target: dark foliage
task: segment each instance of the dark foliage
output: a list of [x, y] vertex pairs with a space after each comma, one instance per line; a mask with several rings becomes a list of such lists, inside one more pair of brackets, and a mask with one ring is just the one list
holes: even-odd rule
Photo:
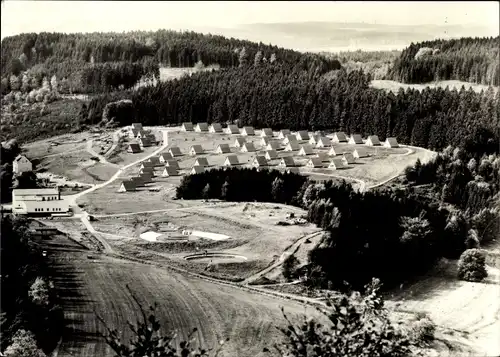
[[498, 86], [500, 82], [500, 59], [498, 50], [500, 43], [500, 37], [491, 38], [466, 38], [428, 41], [412, 44], [401, 53], [400, 57], [396, 59], [389, 72], [389, 78], [406, 83], [422, 83], [441, 80], [456, 80]]
[[458, 265], [458, 275], [459, 279], [468, 281], [477, 282], [481, 281], [486, 278], [488, 274], [487, 275], [485, 260], [485, 254], [481, 251], [477, 249], [469, 249], [464, 251], [460, 258]]
[[17, 156], [20, 152], [20, 148], [16, 140], [11, 140], [7, 142], [2, 142], [0, 148], [0, 184], [1, 202], [11, 202], [12, 196], [13, 173], [12, 162]]

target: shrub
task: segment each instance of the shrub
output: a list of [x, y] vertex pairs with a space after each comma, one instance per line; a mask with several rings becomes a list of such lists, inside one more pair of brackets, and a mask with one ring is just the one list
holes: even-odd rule
[[44, 357], [46, 356], [41, 349], [38, 348], [34, 335], [30, 331], [22, 330], [19, 330], [13, 335], [11, 344], [7, 348], [5, 351], [5, 356], [12, 357]]
[[290, 255], [284, 260], [283, 265], [283, 275], [288, 281], [292, 279], [295, 275], [295, 269], [298, 263], [299, 263], [296, 257], [292, 254], [293, 255]]
[[458, 278], [462, 280], [474, 282], [478, 282], [482, 280], [487, 277], [487, 273], [485, 265], [485, 255], [481, 250], [477, 249], [469, 249], [464, 251], [460, 257], [458, 264]]
[[429, 317], [425, 316], [417, 316], [417, 320], [412, 323], [409, 328], [408, 332], [410, 340], [417, 344], [417, 345], [430, 343], [434, 340], [436, 327], [433, 321]]

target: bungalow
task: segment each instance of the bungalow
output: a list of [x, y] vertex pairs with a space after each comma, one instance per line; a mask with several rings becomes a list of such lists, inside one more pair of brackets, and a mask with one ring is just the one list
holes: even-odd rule
[[322, 166], [322, 162], [320, 158], [318, 157], [313, 157], [311, 158], [310, 158], [306, 166], [312, 168], [321, 168]]
[[190, 172], [191, 175], [196, 174], [197, 174], [201, 173], [205, 171], [205, 168], [202, 166], [193, 166]]
[[398, 148], [399, 146], [399, 145], [395, 137], [388, 137], [384, 143], [384, 146], [390, 148]]
[[352, 134], [348, 142], [348, 144], [363, 144], [362, 138], [360, 134]]
[[178, 172], [176, 168], [171, 166], [166, 166], [163, 171], [162, 174], [163, 177], [178, 176]]
[[327, 137], [320, 137], [318, 141], [317, 140], [316, 148], [321, 148], [330, 147], [332, 145], [330, 139]]
[[138, 130], [131, 128], [129, 131], [129, 138], [133, 139], [136, 138], [139, 133], [142, 129]]
[[253, 166], [258, 167], [264, 166], [268, 166], [268, 163], [265, 157], [263, 156], [256, 156], [253, 161]]
[[354, 164], [355, 163], [355, 159], [351, 153], [344, 153], [342, 159], [341, 159], [346, 166], [350, 164]]
[[245, 136], [251, 136], [255, 135], [255, 132], [253, 127], [251, 126], [244, 126], [242, 131], [242, 135]]
[[368, 153], [367, 152], [364, 148], [360, 147], [358, 148], [357, 148], [353, 151], [352, 156], [355, 158], [361, 158], [368, 157]]
[[202, 157], [199, 158], [198, 157], [193, 166], [201, 166], [206, 167], [210, 166], [207, 159], [208, 158]]
[[143, 181], [145, 183], [151, 183], [153, 182], [152, 178], [153, 176], [152, 174], [148, 172], [144, 172], [144, 173], [139, 174], [139, 176]]
[[346, 134], [343, 132], [335, 132], [332, 137], [332, 142], [335, 143], [348, 142]]
[[183, 156], [182, 155], [182, 153], [179, 147], [171, 147], [169, 150], [170, 155], [173, 157]]
[[309, 140], [309, 144], [314, 145], [316, 145], [318, 141], [320, 138], [320, 136], [318, 135], [314, 135], [310, 136]]
[[252, 142], [247, 142], [249, 143], [244, 143], [242, 147], [241, 148], [241, 152], [255, 152], [256, 150]]
[[331, 147], [329, 151], [328, 150], [328, 155], [331, 156], [336, 156], [342, 154], [342, 150], [339, 148], [337, 148]]
[[216, 150], [216, 153], [220, 154], [227, 153], [231, 152], [229, 145], [230, 144], [219, 144]]
[[122, 181], [122, 184], [121, 184], [119, 189], [118, 190], [119, 193], [136, 191], [136, 187], [133, 181]]
[[271, 128], [265, 128], [263, 129], [262, 129], [261, 133], [261, 137], [273, 137], [273, 132]]
[[229, 124], [231, 125], [228, 125], [226, 130], [227, 134], [240, 134], [238, 126], [233, 124]]
[[299, 145], [297, 141], [290, 141], [286, 146], [284, 150], [285, 151], [296, 151], [300, 149]]
[[139, 174], [143, 174], [145, 173], [153, 177], [154, 176], [155, 176], [154, 172], [154, 168], [152, 167], [144, 167], [139, 170]]
[[277, 159], [278, 157], [277, 152], [274, 150], [267, 150], [265, 156], [266, 159], [269, 160]]
[[238, 157], [235, 155], [230, 155], [228, 156], [227, 156], [225, 161], [223, 165], [226, 166], [232, 166], [239, 165]]
[[292, 167], [288, 168], [284, 171], [288, 174], [292, 173], [296, 174], [300, 174], [300, 172], [298, 168], [296, 167]]
[[184, 132], [190, 131], [194, 131], [194, 128], [192, 123], [190, 122], [184, 122], [181, 127], [181, 131], [186, 131]]
[[161, 155], [160, 153], [159, 159], [160, 163], [164, 163], [168, 160], [172, 160], [173, 158], [173, 156], [169, 153], [162, 153]]
[[141, 176], [137, 176], [135, 177], [131, 177], [130, 180], [136, 187], [140, 187], [145, 186], [145, 182], [143, 178]]
[[209, 128], [209, 132], [212, 133], [221, 133], [223, 132], [222, 127], [220, 123], [212, 123]]
[[294, 167], [295, 165], [295, 161], [294, 163], [293, 157], [289, 156], [287, 157], [283, 157], [280, 161], [279, 166], [282, 167]]
[[328, 155], [328, 153], [322, 152], [318, 152], [316, 155], [316, 157], [320, 159], [323, 162], [328, 162], [330, 159]]
[[136, 137], [134, 138], [139, 139], [144, 138], [149, 136], [150, 134], [150, 133], [144, 130], [139, 130], [137, 133]]
[[190, 149], [190, 155], [193, 156], [203, 154], [203, 149], [201, 145], [197, 144], [193, 145], [192, 145]]
[[372, 135], [368, 137], [366, 142], [365, 144], [369, 146], [380, 146], [381, 144], [377, 135]]
[[296, 134], [296, 136], [297, 140], [302, 141], [304, 141], [309, 140], [309, 136], [307, 131], [298, 131]]
[[140, 153], [142, 151], [140, 145], [136, 143], [132, 143], [128, 145], [127, 152], [132, 153]]
[[175, 160], [168, 160], [165, 164], [166, 167], [172, 167], [178, 170], [180, 169], [178, 161], [174, 159]]
[[311, 155], [313, 154], [313, 150], [311, 146], [307, 144], [303, 144], [301, 148], [298, 154], [298, 155], [302, 156]]
[[132, 130], [136, 130], [138, 131], [143, 130], [143, 128], [142, 123], [133, 123], [131, 124], [131, 128]]
[[143, 161], [145, 162], [142, 162], [139, 169], [149, 168], [153, 169], [153, 167], [154, 167], [152, 162], [148, 161]]
[[139, 139], [139, 144], [142, 148], [147, 147], [153, 146], [151, 140], [147, 137], [143, 137]]
[[246, 143], [246, 139], [242, 137], [237, 137], [234, 142], [234, 147], [240, 147], [240, 148]]
[[197, 132], [208, 132], [208, 123], [204, 122], [197, 124], [194, 130]]
[[279, 134], [278, 137], [278, 139], [284, 139], [289, 135], [291, 134], [290, 130], [288, 129], [282, 129]]
[[32, 170], [32, 165], [31, 161], [25, 156], [23, 155], [19, 155], [14, 159], [13, 164], [13, 172], [16, 174], [20, 174], [23, 172], [31, 172]]
[[262, 137], [260, 141], [260, 145], [265, 147], [270, 141], [268, 137]]
[[17, 214], [21, 214], [50, 215], [54, 213], [66, 213], [70, 210], [68, 201], [61, 197], [58, 186], [54, 188], [44, 188], [22, 189], [12, 189], [12, 213]]
[[296, 142], [297, 144], [297, 140], [296, 136], [289, 134], [291, 135], [287, 135], [283, 140], [282, 142], [285, 146], [286, 145], [291, 142]]
[[328, 167], [328, 168], [333, 169], [335, 170], [344, 168], [345, 166], [343, 162], [340, 158], [336, 158], [332, 159]]
[[271, 142], [270, 140], [266, 147], [266, 150], [280, 150], [280, 143], [278, 141], [272, 140]]
[[153, 166], [162, 166], [162, 163], [160, 162], [160, 158], [155, 156], [152, 157], [148, 159], [150, 160], [147, 161], [151, 162]]

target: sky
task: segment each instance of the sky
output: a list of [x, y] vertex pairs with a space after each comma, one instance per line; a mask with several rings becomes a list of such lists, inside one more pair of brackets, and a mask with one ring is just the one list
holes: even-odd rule
[[499, 21], [499, 1], [445, 2], [390, 2], [294, 1], [287, 2], [259, 1], [188, 1], [184, 2], [168, 1], [162, 2], [136, 1], [63, 1], [3, 0], [1, 7], [1, 38], [25, 32], [72, 32], [117, 31], [171, 29], [195, 29], [201, 27], [229, 28], [245, 24], [262, 23], [320, 21], [337, 22], [360, 22], [393, 25], [419, 25], [436, 24], [488, 26], [498, 33]]

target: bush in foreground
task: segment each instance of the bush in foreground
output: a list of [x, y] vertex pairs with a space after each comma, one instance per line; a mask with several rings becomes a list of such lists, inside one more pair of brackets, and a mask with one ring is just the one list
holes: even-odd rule
[[464, 251], [460, 257], [458, 264], [458, 278], [462, 280], [474, 282], [479, 282], [486, 278], [488, 274], [487, 275], [485, 260], [485, 254], [481, 250], [477, 249], [469, 249]]

